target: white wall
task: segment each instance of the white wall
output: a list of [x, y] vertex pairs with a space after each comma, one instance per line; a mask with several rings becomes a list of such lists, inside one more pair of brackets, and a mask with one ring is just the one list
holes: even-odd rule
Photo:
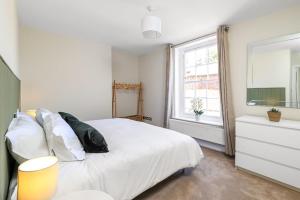
[[[128, 52], [113, 48], [112, 51], [112, 80], [116, 80], [116, 82], [135, 83], [139, 83], [139, 67], [138, 56], [128, 53]], [[137, 107], [138, 91], [126, 90], [117, 90], [117, 116], [122, 116], [135, 115], [137, 111]]]
[[177, 131], [184, 133], [192, 137], [200, 139], [206, 141], [221, 145], [225, 144], [224, 136], [224, 132], [222, 127], [192, 122], [185, 121], [181, 120], [172, 119], [171, 121], [170, 119], [170, 128]]
[[17, 15], [16, 4], [15, 0], [1, 0], [0, 3], [0, 28], [1, 26], [0, 35], [0, 54], [11, 69], [15, 74], [17, 77], [21, 77], [19, 76], [18, 55], [18, 22]]
[[112, 80], [111, 57], [111, 46], [88, 41], [85, 41], [28, 28], [22, 27], [20, 30], [20, 66], [22, 82], [21, 83], [21, 106], [22, 110], [44, 107], [54, 111], [64, 111], [72, 113], [76, 115], [83, 120], [97, 119], [104, 117], [111, 117], [111, 86]]
[[[247, 21], [237, 24], [231, 26], [229, 33], [230, 56], [231, 68], [231, 75], [233, 94], [233, 100], [236, 116], [239, 116], [247, 114], [261, 115], [266, 116], [266, 111], [271, 108], [265, 107], [254, 107], [246, 105], [246, 82], [247, 60], [247, 44], [253, 42], [288, 34], [300, 32], [300, 24], [298, 19], [300, 18], [300, 7], [294, 7], [289, 9], [271, 14], [271, 15], [266, 16]], [[283, 118], [296, 119], [300, 120], [300, 109], [280, 108]]]
[[165, 88], [166, 66], [166, 48], [167, 47], [163, 46], [146, 55], [141, 56], [139, 59], [139, 76], [144, 85], [144, 114], [147, 116], [152, 117], [152, 119], [149, 123], [159, 126], [163, 126], [164, 111], [165, 95]]
[[291, 63], [292, 61], [292, 66], [299, 65], [300, 65], [300, 52], [298, 51], [294, 52], [292, 52], [292, 56]]
[[290, 95], [290, 90], [291, 70], [291, 53], [290, 49], [282, 49], [278, 50], [259, 52], [255, 52], [252, 56], [251, 62], [248, 71], [248, 82], [252, 83], [246, 86], [249, 88], [285, 88], [285, 101], [291, 102]]
[[[260, 88], [281, 87], [285, 87], [287, 92], [289, 92], [290, 73], [291, 59], [291, 53], [289, 49], [285, 49], [283, 50], [278, 50], [269, 52], [265, 52], [255, 53], [252, 60], [252, 72], [253, 80], [252, 84], [247, 87], [254, 88]], [[247, 77], [250, 78], [251, 74]]]

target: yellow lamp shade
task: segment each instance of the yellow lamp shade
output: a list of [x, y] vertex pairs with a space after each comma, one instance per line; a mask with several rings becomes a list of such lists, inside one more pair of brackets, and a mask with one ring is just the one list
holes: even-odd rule
[[36, 110], [32, 109], [28, 110], [27, 109], [25, 113], [32, 117], [33, 118], [37, 117], [36, 116]]
[[58, 169], [57, 158], [53, 156], [49, 156], [45, 157], [42, 157], [29, 160], [21, 164], [18, 168], [18, 188], [17, 192], [18, 200], [50, 200], [53, 196], [56, 190], [57, 181], [58, 173]]

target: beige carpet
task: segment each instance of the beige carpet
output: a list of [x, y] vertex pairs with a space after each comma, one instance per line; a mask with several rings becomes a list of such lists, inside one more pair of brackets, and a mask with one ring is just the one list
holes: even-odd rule
[[238, 170], [234, 166], [234, 160], [227, 157], [222, 153], [203, 148], [205, 158], [201, 161], [200, 165], [189, 174], [180, 174], [174, 175], [166, 180], [137, 197], [135, 200], [248, 200], [252, 199], [259, 200], [300, 200], [300, 193], [271, 182]]

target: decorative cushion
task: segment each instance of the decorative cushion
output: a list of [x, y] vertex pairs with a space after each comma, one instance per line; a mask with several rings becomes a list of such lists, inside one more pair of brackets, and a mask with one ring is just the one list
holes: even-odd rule
[[70, 114], [69, 113], [59, 112], [59, 113], [64, 120], [69, 124], [74, 131], [78, 137], [85, 151], [85, 152], [92, 153], [104, 153], [109, 151], [105, 140], [101, 133], [91, 126], [78, 120], [77, 118]]
[[67, 161], [84, 160], [85, 158], [85, 153], [81, 144], [76, 135], [70, 126], [62, 119], [60, 115], [56, 113], [51, 113], [53, 114], [48, 114], [44, 119], [44, 124], [43, 124], [47, 139], [49, 150], [50, 152], [56, 156], [59, 160], [60, 161]]
[[44, 156], [48, 156], [49, 154], [45, 134], [41, 126], [34, 120], [30, 117], [21, 115], [17, 118], [14, 118], [10, 124], [8, 131], [5, 136], [8, 149], [11, 154], [16, 161], [20, 164], [25, 161], [34, 158]]

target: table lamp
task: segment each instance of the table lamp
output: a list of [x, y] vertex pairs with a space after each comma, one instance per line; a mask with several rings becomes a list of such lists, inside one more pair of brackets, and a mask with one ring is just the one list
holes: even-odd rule
[[32, 109], [28, 110], [26, 110], [25, 113], [34, 118], [36, 117], [36, 110]]
[[21, 164], [18, 168], [18, 179], [17, 200], [50, 200], [54, 195], [56, 188], [58, 173], [58, 169], [57, 158], [53, 156], [48, 156], [46, 157], [42, 157], [29, 160]]

